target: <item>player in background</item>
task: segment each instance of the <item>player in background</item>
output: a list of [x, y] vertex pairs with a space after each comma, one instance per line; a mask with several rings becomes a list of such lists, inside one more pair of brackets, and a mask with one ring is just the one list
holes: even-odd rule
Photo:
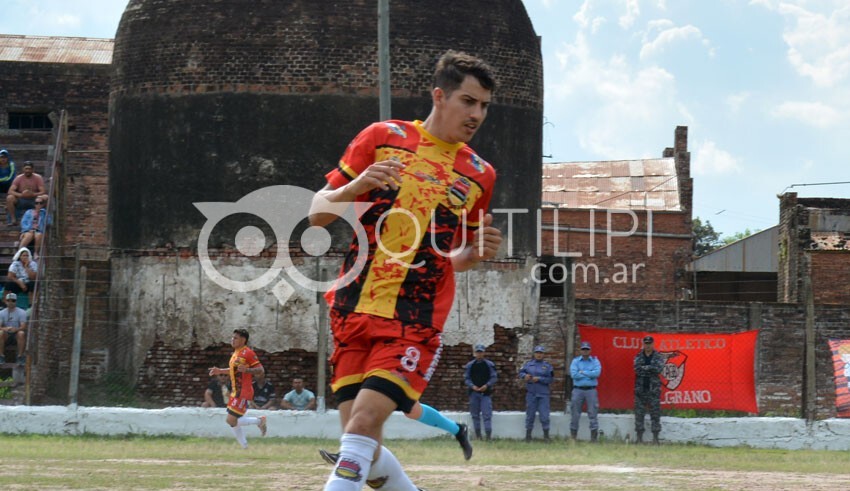
[[[339, 277], [353, 271], [358, 276], [350, 283], [337, 285], [328, 295], [334, 344], [332, 384], [344, 430], [337, 462], [326, 483], [325, 491], [360, 490], [367, 480], [377, 489], [416, 490], [393, 454], [381, 444], [383, 425], [393, 411], [412, 412], [438, 363], [442, 347], [441, 334], [454, 297], [454, 271], [463, 272], [496, 255], [503, 238], [487, 213], [495, 182], [495, 170], [467, 145], [486, 117], [495, 84], [489, 65], [471, 55], [449, 51], [439, 59], [434, 75], [431, 112], [425, 121], [384, 121], [368, 126], [350, 143], [337, 167], [326, 175], [328, 183], [314, 198], [309, 224], [324, 227], [339, 217], [323, 208], [321, 204], [358, 201], [372, 203], [359, 220], [368, 237], [368, 245], [353, 241]], [[368, 247], [366, 265], [359, 272], [356, 260], [359, 247]]]
[[264, 374], [264, 369], [253, 350], [247, 346], [249, 335], [248, 331], [244, 329], [235, 329], [231, 339], [231, 345], [234, 351], [230, 359], [228, 368], [210, 367], [209, 375], [229, 374], [232, 388], [227, 405], [227, 417], [226, 422], [230, 425], [236, 439], [243, 449], [247, 449], [248, 445], [243, 426], [254, 425], [258, 426], [262, 436], [265, 436], [267, 431], [266, 416], [256, 417], [245, 417], [249, 401], [253, 401], [253, 388], [252, 383], [254, 374]]

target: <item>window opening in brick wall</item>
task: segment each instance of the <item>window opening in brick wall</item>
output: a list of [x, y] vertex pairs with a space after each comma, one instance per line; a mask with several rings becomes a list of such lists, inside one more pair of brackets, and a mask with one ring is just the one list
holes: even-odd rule
[[47, 113], [25, 112], [8, 112], [8, 119], [9, 129], [35, 130], [40, 131], [47, 131], [52, 130], [53, 125]]
[[539, 263], [535, 269], [534, 280], [540, 284], [540, 293], [541, 297], [564, 297], [565, 282], [570, 281], [568, 272], [572, 264], [570, 260], [564, 260], [565, 258], [549, 256], [544, 256], [539, 258]]

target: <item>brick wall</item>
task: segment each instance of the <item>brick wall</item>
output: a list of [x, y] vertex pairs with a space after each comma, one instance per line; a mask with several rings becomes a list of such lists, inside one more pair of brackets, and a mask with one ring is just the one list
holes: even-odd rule
[[845, 305], [850, 304], [850, 288], [847, 288], [847, 280], [850, 273], [850, 251], [809, 251], [813, 293], [816, 303], [833, 304], [840, 304]]

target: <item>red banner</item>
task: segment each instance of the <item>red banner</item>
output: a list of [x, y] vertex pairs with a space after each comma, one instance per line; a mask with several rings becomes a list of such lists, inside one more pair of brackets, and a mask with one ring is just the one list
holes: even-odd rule
[[835, 394], [835, 402], [838, 417], [850, 418], [850, 340], [838, 340], [830, 339], [829, 344], [832, 354], [834, 370]]
[[592, 345], [592, 354], [598, 357], [602, 366], [602, 374], [599, 380], [599, 399], [601, 409], [630, 409], [634, 407], [634, 384], [635, 376], [633, 366], [635, 356], [643, 347], [642, 342], [643, 336], [650, 335], [655, 339], [655, 349], [667, 358], [662, 378], [661, 407], [666, 409], [679, 408], [733, 410], [756, 413], [758, 409], [755, 391], [755, 378], [754, 361], [758, 330], [732, 334], [672, 334], [611, 329], [579, 324], [579, 332], [582, 341], [589, 341]]

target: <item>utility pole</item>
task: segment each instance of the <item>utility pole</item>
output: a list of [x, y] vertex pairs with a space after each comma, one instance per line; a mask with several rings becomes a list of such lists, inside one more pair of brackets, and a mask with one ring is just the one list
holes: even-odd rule
[[379, 76], [379, 110], [380, 120], [384, 121], [391, 118], [391, 99], [390, 68], [389, 45], [389, 0], [378, 0], [378, 54]]

